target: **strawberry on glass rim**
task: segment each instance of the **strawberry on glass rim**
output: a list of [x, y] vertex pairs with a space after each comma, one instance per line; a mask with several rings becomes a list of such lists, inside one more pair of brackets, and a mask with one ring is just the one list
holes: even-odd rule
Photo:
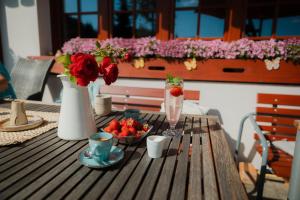
[[181, 95], [183, 95], [183, 89], [182, 85], [183, 81], [180, 77], [174, 77], [171, 75], [167, 75], [167, 80], [166, 80], [167, 82], [170, 86], [170, 94], [175, 97], [177, 97]]

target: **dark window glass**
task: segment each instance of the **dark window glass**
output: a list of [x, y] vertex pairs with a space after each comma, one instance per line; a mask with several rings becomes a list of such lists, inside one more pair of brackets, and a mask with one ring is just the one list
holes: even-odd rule
[[300, 7], [299, 3], [298, 5], [285, 5], [284, 7], [282, 4], [279, 8], [279, 15], [277, 19], [276, 35], [281, 36], [295, 36], [300, 35], [300, 12], [299, 5]]
[[197, 7], [199, 4], [199, 0], [176, 0], [176, 8], [185, 7]]
[[211, 6], [209, 7], [218, 6], [224, 6], [227, 1], [228, 0], [200, 0], [200, 5], [203, 6]]
[[198, 14], [194, 11], [176, 11], [175, 16], [175, 37], [195, 37], [197, 34], [197, 18]]
[[113, 37], [125, 37], [123, 38], [140, 37], [153, 36], [156, 34], [157, 18], [157, 14], [155, 10], [156, 6], [156, 0], [114, 0], [113, 4], [114, 6], [112, 23], [113, 27], [112, 34]]
[[271, 36], [272, 34], [272, 25], [274, 14], [274, 7], [252, 7], [248, 8], [248, 13], [245, 25], [245, 35], [247, 36], [251, 36], [255, 37], [260, 36]]
[[125, 11], [132, 10], [133, 8], [132, 0], [114, 0], [114, 10], [117, 11]]
[[200, 37], [223, 37], [224, 35], [225, 14], [225, 13], [224, 9], [213, 9], [207, 10], [206, 8], [206, 10], [201, 12], [200, 19]]
[[67, 40], [78, 36], [78, 16], [76, 15], [68, 15], [65, 17], [64, 28], [64, 39]]
[[131, 14], [127, 13], [123, 14], [114, 14], [113, 17], [113, 37], [118, 37], [131, 38], [133, 35], [133, 31], [132, 33], [133, 27], [133, 17]]
[[136, 17], [136, 37], [154, 36], [156, 32], [156, 14], [152, 12], [149, 12], [145, 13], [138, 13]]
[[67, 13], [73, 13], [78, 12], [77, 1], [78, 0], [64, 0], [64, 12]]
[[97, 12], [98, 10], [98, 0], [80, 0], [80, 6], [81, 12]]
[[94, 14], [87, 14], [85, 15], [81, 15], [81, 37], [86, 38], [93, 38], [97, 37], [98, 29], [98, 15]]
[[248, 5], [252, 5], [257, 4], [255, 5], [260, 4], [267, 4], [265, 3], [269, 4], [273, 4], [273, 6], [275, 2], [276, 4], [276, 0], [248, 0]]
[[136, 0], [136, 9], [139, 10], [151, 10], [155, 9], [156, 5], [155, 7], [155, 0]]

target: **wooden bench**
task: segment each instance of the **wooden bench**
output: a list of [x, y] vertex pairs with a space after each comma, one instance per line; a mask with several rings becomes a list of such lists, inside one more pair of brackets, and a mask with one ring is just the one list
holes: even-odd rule
[[[131, 87], [125, 86], [113, 86], [115, 85], [107, 86], [105, 85], [100, 88], [100, 94], [108, 94], [112, 96], [112, 103], [114, 108], [122, 110], [127, 109], [131, 109], [131, 108], [150, 111], [160, 111], [162, 103], [164, 99], [164, 89], [154, 88]], [[184, 99], [189, 100], [199, 100], [200, 96], [200, 92], [191, 90], [184, 90]]]
[[[258, 94], [257, 99], [257, 104], [264, 104], [261, 106], [259, 105], [256, 109], [257, 117], [256, 115], [256, 120], [259, 126], [263, 132], [266, 138], [270, 143], [268, 158], [268, 164], [278, 176], [280, 176], [289, 179], [291, 170], [292, 161], [293, 157], [285, 152], [275, 147], [272, 143], [273, 141], [284, 140], [291, 141], [295, 141], [297, 132], [297, 129], [293, 125], [295, 120], [300, 119], [300, 95], [293, 95], [271, 94]], [[262, 147], [257, 144], [256, 148], [261, 155], [262, 152]], [[258, 136], [256, 133], [254, 138], [258, 140]]]

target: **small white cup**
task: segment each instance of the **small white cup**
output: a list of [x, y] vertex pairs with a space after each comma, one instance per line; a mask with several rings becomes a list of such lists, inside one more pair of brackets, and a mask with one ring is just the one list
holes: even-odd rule
[[108, 95], [98, 94], [96, 96], [94, 104], [95, 104], [94, 107], [96, 114], [102, 116], [106, 115], [110, 113], [112, 109], [112, 97]]
[[147, 138], [147, 146], [148, 156], [151, 158], [160, 158], [164, 149], [164, 145], [167, 138], [168, 137], [162, 136], [150, 136], [148, 137]]

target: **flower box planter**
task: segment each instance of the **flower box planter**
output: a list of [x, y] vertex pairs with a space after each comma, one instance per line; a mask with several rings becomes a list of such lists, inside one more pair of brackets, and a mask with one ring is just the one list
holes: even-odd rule
[[[183, 63], [183, 60], [168, 60], [156, 58], [145, 59], [145, 64], [144, 68], [135, 69], [131, 63], [119, 63], [119, 76], [125, 78], [135, 78], [158, 79], [165, 79], [166, 75], [169, 73], [180, 76], [186, 80], [208, 81], [229, 82], [256, 83], [293, 84], [300, 85], [300, 65], [296, 65], [291, 62], [281, 61], [279, 70], [267, 70], [265, 63], [261, 60], [224, 59], [219, 59], [197, 60], [197, 69], [190, 71], [188, 71]], [[56, 62], [50, 71], [56, 73], [61, 73], [63, 69], [62, 65]]]

